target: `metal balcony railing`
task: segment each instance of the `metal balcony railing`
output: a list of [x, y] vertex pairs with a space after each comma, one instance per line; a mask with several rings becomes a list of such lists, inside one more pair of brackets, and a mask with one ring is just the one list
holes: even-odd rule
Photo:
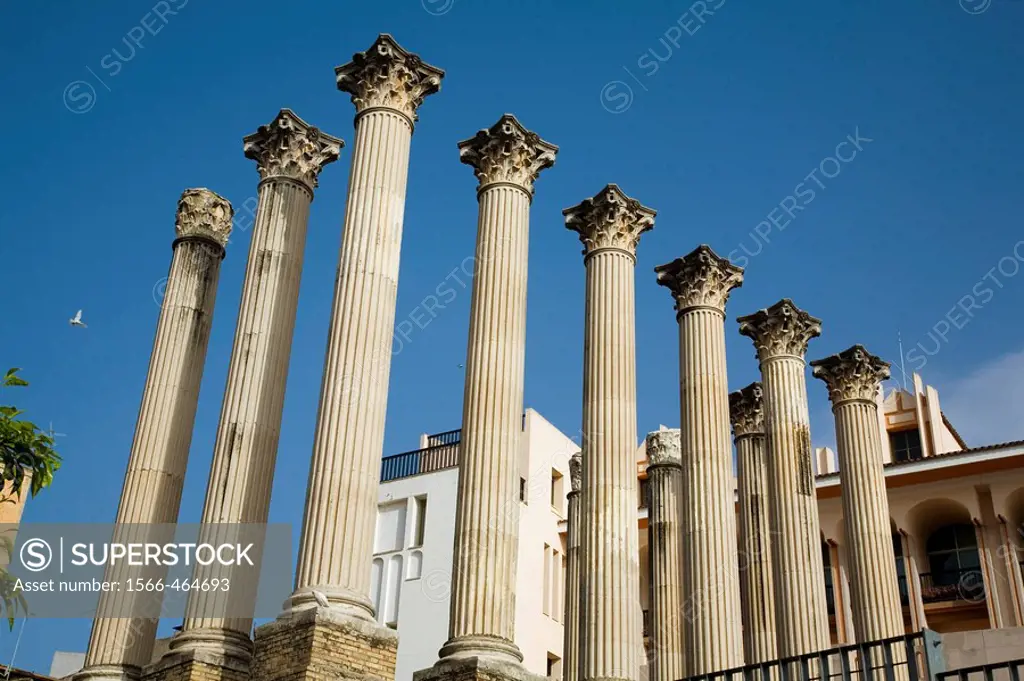
[[[937, 675], [945, 671], [941, 636], [930, 629], [916, 633], [867, 643], [837, 647], [815, 653], [748, 665], [728, 670], [690, 677], [685, 681], [828, 681], [834, 679], [844, 681], [937, 681]], [[976, 681], [1001, 681], [990, 679], [979, 679]]]
[[427, 436], [428, 443], [428, 447], [432, 447], [442, 445], [458, 444], [461, 439], [461, 428]]
[[1024, 658], [1005, 662], [982, 665], [944, 672], [937, 674], [937, 681], [1019, 681], [1024, 675]]
[[924, 603], [950, 602], [979, 603], [985, 601], [986, 595], [983, 576], [979, 568], [969, 568], [930, 573], [924, 573], [920, 574], [921, 582], [922, 599]]
[[391, 455], [383, 458], [381, 463], [380, 482], [385, 482], [457, 466], [461, 429], [428, 436], [429, 447]]

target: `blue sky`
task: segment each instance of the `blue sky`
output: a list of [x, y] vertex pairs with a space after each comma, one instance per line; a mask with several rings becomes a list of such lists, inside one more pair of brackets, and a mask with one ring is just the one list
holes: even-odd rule
[[[729, 300], [727, 336], [730, 385], [735, 390], [758, 377], [751, 342], [737, 334], [734, 318], [788, 297], [824, 321], [824, 335], [811, 343], [811, 360], [859, 343], [890, 360], [898, 359], [897, 332], [925, 363], [922, 374], [941, 391], [948, 415], [972, 445], [1024, 436], [1006, 399], [1023, 398], [1022, 243], [1024, 140], [1020, 114], [1024, 96], [1024, 2], [1005, 0], [774, 4], [711, 0], [692, 11], [687, 3], [399, 1], [368, 3], [303, 3], [167, 0], [178, 13], [158, 18], [149, 3], [4, 3], [0, 25], [6, 150], [0, 206], [0, 284], [5, 292], [0, 367], [21, 366], [32, 388], [10, 395], [39, 424], [53, 423], [65, 463], [52, 488], [28, 505], [25, 521], [109, 522], [114, 518], [159, 308], [153, 296], [169, 265], [176, 200], [185, 187], [206, 186], [231, 199], [239, 216], [257, 188], [256, 166], [242, 155], [241, 139], [287, 106], [324, 131], [353, 142], [353, 106], [334, 86], [333, 69], [385, 32], [447, 73], [441, 92], [426, 101], [413, 139], [397, 317], [401, 322], [473, 251], [476, 219], [475, 178], [459, 161], [455, 144], [509, 111], [562, 151], [538, 182], [531, 229], [526, 402], [571, 435], [580, 424], [584, 274], [578, 238], [564, 228], [560, 212], [612, 182], [659, 212], [655, 229], [640, 242], [636, 284], [639, 433], [678, 423], [678, 337], [669, 293], [656, 284], [652, 269], [707, 242], [722, 255], [749, 253], [745, 284]], [[300, 523], [351, 155], [348, 149], [323, 172], [312, 210], [271, 514], [277, 522]], [[416, 448], [418, 434], [459, 427], [469, 300], [467, 289], [425, 326], [411, 333], [393, 363], [385, 452]], [[237, 230], [223, 268], [180, 520], [197, 521], [200, 514], [236, 317], [250, 232]], [[47, 672], [53, 650], [85, 650], [90, 623], [80, 620], [33, 620], [27, 624], [16, 665]], [[823, 383], [809, 382], [814, 443], [835, 440]], [[0, 632], [0, 662], [9, 662], [15, 636]], [[66, 321], [80, 307], [89, 329], [71, 329]], [[859, 152], [849, 146], [835, 147], [859, 131]]]

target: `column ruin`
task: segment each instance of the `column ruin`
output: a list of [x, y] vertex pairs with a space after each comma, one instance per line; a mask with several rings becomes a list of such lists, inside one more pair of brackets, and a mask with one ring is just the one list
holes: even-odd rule
[[649, 527], [648, 532], [651, 569], [650, 629], [651, 645], [648, 679], [652, 681], [678, 681], [686, 676], [684, 665], [684, 631], [683, 586], [684, 580], [682, 515], [683, 511], [682, 484], [683, 473], [679, 430], [660, 430], [649, 433], [646, 438], [646, 450], [649, 461], [647, 471], [650, 488]]
[[796, 307], [790, 299], [784, 299], [770, 307], [738, 319], [740, 333], [752, 339], [759, 359], [763, 386], [768, 469], [768, 500], [771, 537], [771, 554], [775, 592], [778, 657], [790, 657], [819, 651], [831, 647], [824, 581], [821, 539], [813, 472], [804, 358], [809, 341], [821, 334], [821, 321]]
[[563, 681], [580, 681], [580, 672], [581, 595], [582, 591], [580, 544], [580, 499], [582, 480], [582, 453], [578, 452], [569, 458], [571, 491], [567, 495], [566, 579], [563, 654]]
[[636, 250], [641, 234], [653, 228], [656, 212], [624, 194], [618, 186], [611, 183], [593, 197], [563, 211], [567, 228], [580, 233], [586, 271], [583, 401], [583, 491], [581, 502], [582, 551], [586, 590], [582, 598], [581, 681], [637, 681], [644, 651], [639, 593], [636, 450], [637, 446], [635, 316], [635, 272]]
[[[186, 189], [178, 203], [172, 258], [125, 479], [115, 523], [131, 532], [161, 531], [153, 526], [173, 524], [177, 521], [203, 371], [205, 364], [221, 264], [230, 232], [233, 210], [229, 201], [207, 189]], [[141, 617], [141, 598], [154, 599], [153, 594], [103, 592], [100, 599], [83, 668], [75, 677], [76, 681], [110, 680], [131, 681], [141, 678], [143, 666], [151, 661], [158, 622], [155, 616]], [[159, 580], [168, 573], [164, 566], [149, 576]], [[125, 581], [110, 573], [107, 580]]]
[[890, 377], [889, 364], [869, 353], [863, 346], [855, 345], [847, 350], [823, 359], [810, 362], [814, 376], [825, 382], [833, 405], [838, 450], [841, 500], [843, 510], [853, 623], [857, 641], [862, 643], [904, 635], [904, 627], [893, 545], [889, 507], [884, 476], [877, 403], [875, 399], [882, 381]]
[[525, 370], [527, 267], [530, 206], [539, 172], [553, 165], [558, 148], [523, 127], [513, 115], [505, 114], [495, 125], [458, 144], [461, 162], [471, 165], [478, 180], [479, 215], [472, 292], [459, 465], [449, 638], [440, 651], [437, 665], [414, 675], [418, 681], [455, 675], [521, 677], [522, 653], [514, 642], [516, 573], [519, 523], [519, 444], [521, 435]]
[[271, 681], [301, 674], [307, 679], [334, 678], [343, 674], [372, 674], [388, 679], [394, 676], [397, 635], [393, 629], [377, 624], [369, 593], [380, 468], [382, 455], [410, 145], [419, 105], [439, 88], [444, 72], [402, 48], [390, 35], [381, 34], [368, 50], [353, 55], [352, 61], [335, 69], [337, 89], [350, 94], [356, 111], [351, 171], [299, 549], [291, 616], [260, 627], [256, 632], [257, 650], [253, 676], [258, 681]]
[[[257, 206], [236, 329], [202, 517], [204, 532], [232, 532], [239, 524], [261, 525], [267, 523], [296, 313], [310, 206], [322, 167], [338, 159], [343, 142], [314, 128], [286, 108], [270, 123], [243, 139], [244, 156], [255, 161], [260, 177]], [[190, 591], [183, 628], [171, 641], [169, 651], [153, 670], [159, 679], [247, 679], [254, 646], [249, 637], [255, 600], [244, 604], [241, 593], [226, 597], [221, 591]], [[197, 567], [195, 579], [219, 576], [239, 585], [250, 580], [219, 566]]]
[[724, 332], [725, 308], [730, 292], [743, 284], [743, 269], [718, 256], [708, 245], [701, 245], [689, 254], [670, 263], [655, 268], [659, 284], [668, 288], [674, 297], [680, 336], [680, 380], [683, 522], [684, 589], [684, 634], [688, 677], [742, 666], [743, 660], [737, 536]]
[[777, 659], [774, 593], [770, 547], [771, 536], [768, 512], [768, 482], [762, 386], [758, 381], [729, 395], [731, 419], [737, 456], [738, 480], [740, 584], [745, 664], [753, 664]]

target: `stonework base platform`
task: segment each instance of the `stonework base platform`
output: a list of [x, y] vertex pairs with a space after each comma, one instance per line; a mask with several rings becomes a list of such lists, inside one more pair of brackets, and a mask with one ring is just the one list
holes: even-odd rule
[[430, 668], [418, 671], [413, 674], [413, 681], [545, 681], [546, 677], [534, 674], [518, 663], [499, 661], [477, 657], [470, 657], [444, 660], [440, 661]]
[[255, 636], [255, 654], [252, 670], [252, 681], [333, 681], [346, 680], [369, 681], [394, 681], [397, 655], [398, 637], [397, 632], [374, 622], [331, 611], [326, 608], [309, 608], [257, 628]]
[[166, 654], [157, 662], [145, 668], [141, 681], [249, 681], [249, 668], [245, 662], [213, 651], [199, 650], [173, 651]]

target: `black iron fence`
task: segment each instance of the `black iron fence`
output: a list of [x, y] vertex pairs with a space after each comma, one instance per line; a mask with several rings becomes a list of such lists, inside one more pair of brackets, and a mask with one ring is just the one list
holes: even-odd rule
[[956, 670], [938, 673], [936, 677], [937, 681], [1020, 681], [1024, 673], [1024, 658], [1010, 661], [976, 666]]
[[[748, 665], [728, 670], [690, 677], [685, 681], [827, 681], [833, 679], [844, 681], [937, 681], [937, 675], [945, 671], [940, 635], [929, 629], [917, 633], [866, 643], [838, 647], [815, 653]], [[998, 679], [970, 679], [969, 681], [1002, 681]]]

